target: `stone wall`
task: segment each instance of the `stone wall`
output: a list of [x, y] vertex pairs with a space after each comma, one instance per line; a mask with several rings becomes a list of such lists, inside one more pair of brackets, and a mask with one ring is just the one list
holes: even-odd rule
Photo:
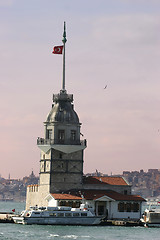
[[47, 191], [47, 188], [43, 186], [34, 185], [30, 185], [27, 187], [26, 202], [26, 209], [29, 209], [30, 206], [35, 206], [37, 205], [39, 207], [43, 206], [47, 206], [48, 204], [48, 203], [45, 199], [45, 198], [49, 193], [49, 191]]
[[50, 188], [50, 192], [61, 192], [73, 189], [80, 189], [82, 188], [83, 168], [83, 150], [75, 152], [69, 153], [63, 153], [59, 151], [52, 149], [52, 154], [51, 159], [52, 157], [51, 163]]

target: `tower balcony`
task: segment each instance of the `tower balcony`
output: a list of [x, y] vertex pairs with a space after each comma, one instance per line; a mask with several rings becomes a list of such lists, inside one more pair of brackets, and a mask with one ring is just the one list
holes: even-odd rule
[[73, 140], [69, 139], [65, 140], [55, 139], [49, 139], [39, 138], [38, 136], [37, 140], [37, 144], [38, 146], [45, 145], [80, 145], [85, 147], [87, 146], [87, 142], [86, 139], [82, 140]]
[[78, 151], [83, 150], [87, 147], [87, 143], [86, 139], [81, 141], [79, 140], [74, 140], [68, 139], [64, 140], [60, 139], [50, 139], [38, 138], [37, 140], [37, 144], [40, 149], [44, 152], [46, 153], [47, 152], [51, 149], [53, 149], [57, 150], [61, 152], [68, 153], [72, 153]]

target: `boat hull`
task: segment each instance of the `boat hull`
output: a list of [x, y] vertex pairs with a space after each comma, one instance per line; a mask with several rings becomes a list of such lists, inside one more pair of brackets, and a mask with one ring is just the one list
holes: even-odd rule
[[80, 218], [76, 217], [66, 218], [58, 217], [54, 218], [48, 217], [50, 218], [46, 217], [37, 218], [35, 217], [13, 217], [13, 221], [16, 223], [21, 224], [30, 224], [47, 225], [99, 225], [101, 221], [101, 218], [99, 217], [82, 217]]
[[160, 228], [160, 223], [145, 223], [144, 225], [145, 227], [149, 227]]

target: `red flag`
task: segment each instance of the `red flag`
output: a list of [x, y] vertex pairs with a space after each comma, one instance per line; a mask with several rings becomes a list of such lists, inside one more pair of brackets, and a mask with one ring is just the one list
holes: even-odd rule
[[53, 48], [53, 52], [51, 53], [56, 54], [62, 54], [63, 46], [56, 46]]
[[12, 209], [12, 212], [15, 212], [15, 209]]

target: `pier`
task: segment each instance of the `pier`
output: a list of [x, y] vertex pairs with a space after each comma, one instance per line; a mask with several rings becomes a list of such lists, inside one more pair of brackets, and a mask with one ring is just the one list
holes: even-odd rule
[[0, 223], [14, 223], [12, 217], [13, 216], [14, 216], [16, 215], [11, 212], [0, 212]]
[[137, 221], [133, 220], [127, 220], [123, 219], [125, 220], [102, 220], [100, 225], [103, 226], [123, 226], [128, 227], [135, 226], [133, 227], [138, 226], [143, 226], [143, 225], [138, 219]]

